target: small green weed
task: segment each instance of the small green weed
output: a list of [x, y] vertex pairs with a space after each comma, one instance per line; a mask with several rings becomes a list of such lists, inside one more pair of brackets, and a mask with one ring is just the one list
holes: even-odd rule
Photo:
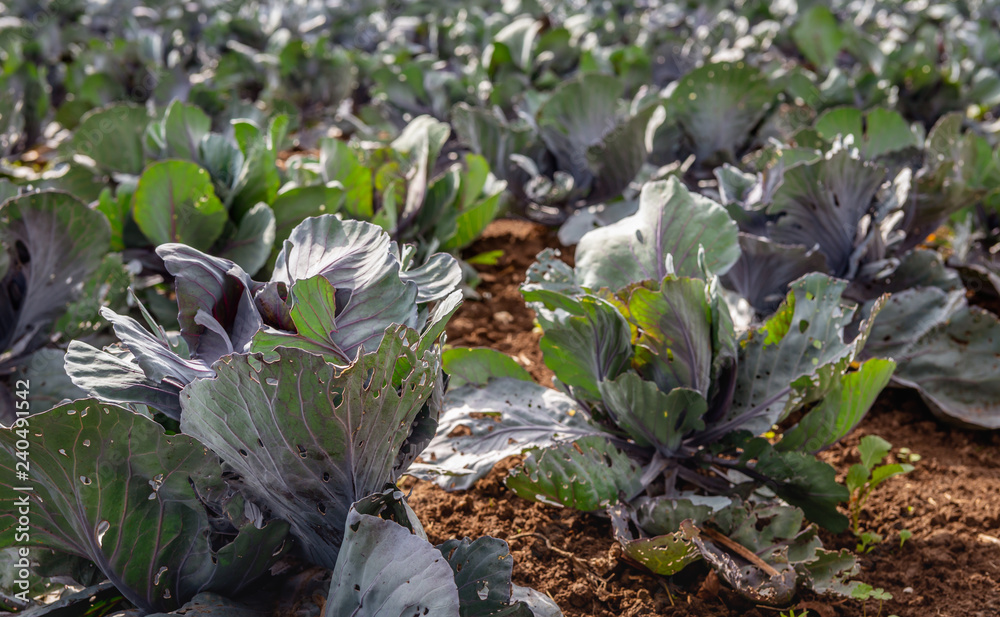
[[[846, 481], [847, 487], [850, 492], [849, 508], [852, 530], [855, 535], [861, 537], [860, 526], [860, 516], [869, 497], [874, 489], [887, 479], [896, 475], [908, 473], [914, 469], [913, 464], [903, 463], [881, 464], [893, 447], [889, 442], [879, 436], [869, 435], [862, 438], [857, 449], [861, 457], [861, 463], [853, 465], [848, 472]], [[873, 538], [878, 534], [871, 534], [868, 545]], [[909, 457], [920, 456], [909, 453]]]
[[872, 550], [877, 544], [881, 543], [884, 539], [882, 535], [874, 532], [862, 532], [857, 536], [860, 540], [856, 547], [856, 552], [861, 553], [866, 553]]
[[902, 529], [899, 533], [899, 539], [900, 537], [899, 545], [901, 549], [905, 542], [912, 537], [912, 532], [907, 529]]
[[879, 608], [876, 617], [880, 617], [882, 610], [884, 601], [893, 599], [892, 594], [881, 588], [875, 588], [865, 583], [858, 583], [852, 591], [851, 596], [854, 598], [864, 602], [863, 609], [864, 616], [867, 617], [867, 604], [869, 599], [879, 600]]

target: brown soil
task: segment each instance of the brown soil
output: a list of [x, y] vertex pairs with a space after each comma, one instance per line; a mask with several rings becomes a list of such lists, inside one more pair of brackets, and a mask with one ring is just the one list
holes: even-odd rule
[[490, 224], [479, 240], [466, 251], [466, 257], [490, 251], [502, 250], [504, 255], [495, 266], [482, 267], [478, 269], [481, 282], [476, 291], [481, 295], [482, 301], [466, 301], [449, 323], [447, 329], [447, 344], [458, 347], [489, 347], [506, 353], [527, 369], [540, 384], [551, 386], [552, 372], [544, 365], [538, 343], [542, 333], [534, 328], [534, 313], [525, 304], [519, 288], [524, 281], [527, 268], [534, 263], [536, 255], [547, 247], [560, 249], [562, 259], [572, 266], [575, 247], [562, 247], [553, 231], [541, 225], [524, 221], [501, 219]]
[[[880, 533], [886, 539], [861, 558], [864, 573], [858, 578], [892, 593], [893, 601], [886, 604], [886, 611], [902, 616], [933, 616], [994, 617], [1000, 614], [1000, 460], [1000, 433], [970, 431], [948, 426], [934, 419], [917, 395], [909, 391], [892, 390], [885, 392], [858, 429], [824, 455], [824, 459], [838, 469], [841, 482], [849, 466], [859, 461], [855, 450], [859, 439], [868, 433], [884, 437], [898, 448], [907, 447], [922, 456], [912, 473], [892, 479], [874, 492], [861, 519], [861, 529]], [[825, 544], [838, 548], [852, 548], [855, 543], [850, 533], [824, 537]], [[909, 529], [913, 536], [900, 547], [900, 530]]]
[[[856, 443], [865, 434], [879, 435], [922, 456], [913, 473], [889, 480], [872, 495], [861, 520], [861, 529], [880, 533], [886, 539], [858, 559], [862, 569], [857, 579], [890, 592], [894, 599], [883, 603], [823, 597], [805, 591], [797, 598], [796, 615], [806, 608], [810, 617], [856, 617], [894, 614], [903, 617], [1000, 617], [1000, 461], [1000, 434], [972, 432], [939, 424], [913, 394], [895, 390], [885, 392], [856, 432], [822, 456], [843, 474], [857, 460]], [[516, 458], [501, 464], [469, 492], [448, 493], [430, 484], [407, 479], [405, 486], [414, 488], [410, 501], [434, 543], [455, 537], [491, 535], [508, 540], [515, 559], [515, 582], [538, 589], [554, 598], [568, 617], [634, 617], [652, 615], [687, 617], [779, 616], [777, 608], [753, 606], [726, 590], [700, 563], [669, 579], [644, 573], [621, 561], [607, 519], [521, 500], [506, 490], [502, 479]], [[467, 254], [503, 248], [507, 253], [497, 266], [481, 268], [483, 302], [467, 301], [448, 328], [449, 344], [468, 346], [489, 346], [513, 356], [542, 383], [551, 383], [551, 373], [542, 362], [531, 312], [525, 307], [518, 290], [527, 267], [542, 248], [559, 246], [553, 234], [540, 225], [506, 220], [494, 223]], [[823, 535], [827, 548], [854, 548], [856, 539], [849, 533]], [[911, 531], [913, 536], [900, 547], [899, 530]], [[563, 250], [565, 260], [572, 261], [572, 251]]]

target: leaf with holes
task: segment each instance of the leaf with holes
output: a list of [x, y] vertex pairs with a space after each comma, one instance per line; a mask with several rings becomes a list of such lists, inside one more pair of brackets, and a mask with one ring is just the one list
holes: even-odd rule
[[44, 191], [11, 198], [0, 205], [0, 260], [5, 264], [0, 280], [0, 368], [15, 358], [29, 353], [44, 343], [48, 327], [65, 309], [66, 305], [78, 298], [83, 287], [109, 250], [110, 226], [105, 216], [68, 194], [55, 191]]
[[477, 539], [449, 540], [437, 546], [453, 569], [459, 596], [461, 617], [485, 617], [492, 616], [515, 617], [532, 617], [532, 612], [522, 603], [512, 601], [512, 587], [511, 580], [514, 559], [506, 541], [486, 536]]
[[93, 561], [129, 601], [146, 611], [175, 609], [201, 591], [238, 593], [268, 568], [288, 526], [276, 521], [258, 529], [247, 520], [210, 517], [205, 503], [235, 499], [221, 478], [223, 470], [216, 457], [196, 440], [186, 435], [166, 435], [162, 427], [150, 419], [122, 408], [90, 399], [70, 403], [31, 417], [31, 491], [21, 491], [14, 470], [20, 437], [15, 429], [0, 429], [0, 448], [10, 457], [0, 464], [9, 479], [0, 485], [4, 507], [0, 519], [0, 544], [7, 546], [24, 543], [17, 532], [19, 504], [27, 504], [32, 513], [31, 548], [44, 547]]
[[829, 274], [842, 277], [849, 272], [859, 226], [863, 218], [873, 211], [876, 192], [885, 179], [885, 170], [879, 166], [852, 157], [848, 151], [841, 151], [828, 158], [799, 165], [785, 171], [782, 184], [775, 193], [767, 214], [780, 217], [769, 232], [770, 238], [779, 243], [809, 247], [817, 245], [826, 258]]
[[608, 508], [614, 537], [621, 546], [626, 558], [641, 565], [657, 575], [670, 576], [679, 572], [688, 565], [700, 559], [700, 554], [692, 543], [679, 531], [657, 535], [652, 537], [640, 537], [630, 523], [631, 513], [626, 506], [619, 505]]
[[75, 340], [70, 342], [64, 358], [64, 370], [74, 384], [88, 394], [101, 400], [122, 404], [140, 404], [149, 406], [172, 418], [179, 418], [181, 411], [179, 400], [181, 385], [164, 381], [157, 382], [146, 376], [131, 354], [126, 350], [112, 348], [101, 350], [81, 341]]
[[424, 458], [448, 474], [436, 480], [446, 489], [465, 489], [489, 472], [493, 465], [508, 456], [518, 455], [529, 449], [565, 442], [584, 436], [602, 434], [601, 430], [588, 424], [577, 402], [562, 393], [519, 379], [501, 377], [490, 381], [483, 387], [468, 385], [449, 392], [440, 419], [437, 435], [425, 451]]
[[343, 546], [334, 566], [330, 588], [323, 613], [324, 617], [340, 617], [346, 615], [363, 615], [367, 617], [400, 617], [406, 615], [433, 615], [443, 617], [460, 617], [460, 602], [452, 568], [439, 550], [397, 523], [357, 512], [352, 507], [345, 517]]
[[[105, 216], [66, 193], [46, 191], [12, 198], [0, 205], [0, 372], [11, 372], [30, 360], [32, 354], [47, 342], [51, 326], [66, 311], [67, 305], [82, 297], [85, 285], [100, 265], [109, 248], [110, 228]], [[15, 402], [5, 386], [0, 383], [0, 424], [10, 425], [16, 417]], [[42, 408], [36, 399], [32, 406]]]
[[817, 452], [834, 444], [855, 428], [885, 386], [889, 383], [897, 364], [891, 360], [881, 359], [871, 359], [862, 364], [857, 371], [846, 373], [841, 370], [835, 370], [836, 385], [826, 388], [823, 399], [805, 414], [793, 427], [783, 433], [782, 439], [775, 447], [780, 451], [800, 449], [810, 452]]
[[512, 470], [506, 481], [507, 486], [520, 497], [553, 505], [566, 506], [583, 511], [597, 511], [618, 502], [620, 494], [627, 499], [639, 493], [643, 487], [640, 481], [641, 470], [630, 458], [606, 439], [599, 436], [591, 436], [541, 449], [531, 450], [521, 465]]
[[792, 398], [792, 383], [805, 376], [812, 375], [821, 367], [848, 358], [856, 357], [865, 341], [865, 334], [845, 343], [842, 332], [855, 313], [855, 307], [842, 299], [845, 282], [814, 273], [800, 279], [793, 284], [786, 300], [772, 318], [759, 328], [748, 333], [740, 343], [739, 366], [733, 404], [726, 417], [730, 426], [739, 426], [756, 434], [764, 432], [790, 412], [787, 404]]
[[[195, 381], [182, 391], [181, 430], [202, 440], [241, 476], [245, 493], [276, 516], [289, 522], [308, 560], [332, 569], [344, 532], [344, 522], [352, 504], [397, 479], [402, 470], [394, 462], [404, 450], [421, 411], [433, 395], [441, 360], [431, 352], [416, 356], [417, 332], [400, 326], [388, 329], [378, 350], [360, 356], [347, 368], [338, 368], [318, 356], [295, 349], [282, 349], [274, 361], [265, 361], [258, 355], [234, 355], [215, 363], [216, 378]], [[413, 369], [396, 390], [392, 383], [398, 358], [405, 357]]]

